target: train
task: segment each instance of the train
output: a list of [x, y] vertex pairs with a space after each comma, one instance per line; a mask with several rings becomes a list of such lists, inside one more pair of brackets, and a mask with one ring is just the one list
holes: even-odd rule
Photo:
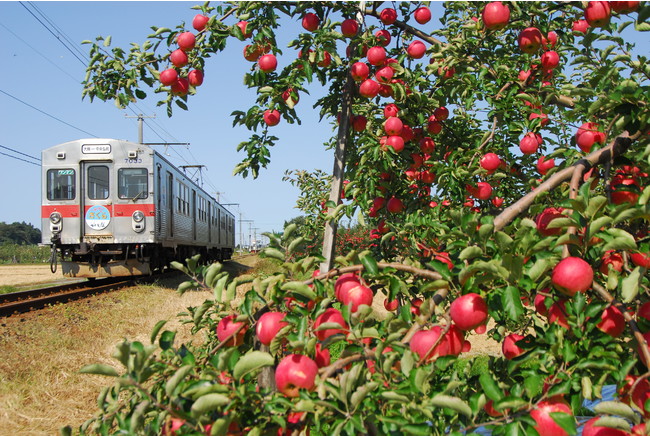
[[163, 155], [147, 145], [120, 140], [91, 138], [71, 141], [42, 150], [42, 200], [41, 204], [42, 242], [52, 248], [51, 269], [55, 273], [59, 261], [64, 276], [89, 278], [146, 275], [165, 269], [172, 260], [182, 261], [199, 253], [205, 262], [231, 260], [235, 247], [235, 216], [181, 170], [170, 163]]

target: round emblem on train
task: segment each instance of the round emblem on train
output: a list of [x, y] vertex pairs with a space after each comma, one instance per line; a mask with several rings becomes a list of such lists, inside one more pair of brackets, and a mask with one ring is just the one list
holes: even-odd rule
[[99, 205], [95, 205], [88, 209], [86, 213], [85, 218], [87, 224], [91, 229], [96, 230], [102, 230], [106, 228], [109, 224], [111, 219], [109, 210], [105, 206]]

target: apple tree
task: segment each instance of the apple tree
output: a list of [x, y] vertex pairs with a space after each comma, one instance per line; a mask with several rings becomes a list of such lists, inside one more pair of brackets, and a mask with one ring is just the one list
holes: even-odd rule
[[[599, 403], [583, 434], [645, 434], [650, 412], [649, 189], [645, 190], [650, 170], [650, 67], [643, 47], [634, 47], [627, 35], [650, 31], [650, 6], [640, 2], [451, 2], [429, 6], [410, 2], [246, 2], [199, 6], [191, 27], [154, 27], [148, 41], [124, 51], [100, 36], [93, 44], [83, 95], [127, 105], [153, 88], [171, 117], [173, 107], [188, 109], [215, 57], [233, 40], [246, 41], [242, 62], [252, 62], [243, 84], [258, 91], [254, 106], [233, 111], [233, 124], [251, 129], [250, 139], [236, 146], [245, 156], [234, 172], [255, 177], [271, 160], [275, 124], [300, 121], [300, 110], [315, 110], [336, 126], [336, 136], [324, 142], [334, 149], [335, 161], [325, 221], [332, 229], [342, 216], [355, 217], [372, 232], [373, 245], [331, 258], [331, 252], [296, 257], [306, 239], [291, 225], [262, 254], [278, 262], [279, 273], [264, 277], [230, 277], [220, 264], [200, 266], [196, 257], [176, 266], [191, 277], [178, 289], [210, 288], [214, 297], [184, 314], [197, 337], [192, 343], [176, 343], [174, 332], [156, 326], [149, 345], [126, 341], [118, 346], [115, 356], [125, 369], [90, 364], [82, 371], [115, 377], [115, 383], [99, 394], [99, 414], [80, 428], [82, 433], [132, 432], [178, 434], [471, 434], [485, 427], [496, 435], [572, 435], [580, 424], [584, 401], [602, 398], [603, 389], [614, 385], [615, 399]], [[329, 88], [312, 109], [301, 108], [298, 97], [315, 83]], [[500, 353], [470, 354], [472, 341], [484, 334], [501, 345]], [[323, 212], [307, 180], [302, 200], [318, 214]], [[276, 45], [279, 30], [296, 35], [284, 49]]]

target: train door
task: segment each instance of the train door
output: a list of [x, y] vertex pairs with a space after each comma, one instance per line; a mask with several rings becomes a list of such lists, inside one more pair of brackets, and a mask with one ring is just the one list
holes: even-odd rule
[[192, 197], [191, 199], [192, 203], [191, 207], [192, 219], [192, 236], [194, 241], [196, 241], [197, 237], [197, 197], [196, 192], [193, 188], [192, 193]]
[[[163, 202], [163, 196], [162, 173], [162, 169], [160, 163], [157, 166], [155, 192], [157, 193], [155, 209], [159, 211], [162, 210]], [[159, 237], [163, 236], [162, 235], [162, 217], [160, 213], [157, 213], [155, 218], [156, 220], [156, 232]]]
[[82, 162], [81, 175], [82, 179], [81, 187], [82, 193], [80, 197], [84, 220], [83, 231], [83, 236], [112, 236], [114, 231], [112, 215], [111, 187], [110, 172], [111, 162], [94, 161], [96, 162]]
[[168, 224], [167, 234], [170, 238], [174, 238], [174, 204], [175, 200], [174, 193], [174, 181], [173, 174], [167, 171], [167, 217], [168, 215], [167, 226]]

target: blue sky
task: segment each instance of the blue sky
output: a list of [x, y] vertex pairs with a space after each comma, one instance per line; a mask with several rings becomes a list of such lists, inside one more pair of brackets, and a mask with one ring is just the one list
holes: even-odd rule
[[[150, 26], [174, 27], [183, 20], [191, 31], [191, 21], [197, 11], [190, 9], [194, 2], [34, 2], [41, 14], [33, 9], [31, 3], [0, 2], [0, 56], [3, 66], [0, 70], [0, 145], [39, 158], [41, 150], [60, 143], [91, 136], [25, 105], [26, 103], [75, 127], [96, 136], [137, 141], [137, 121], [124, 118], [135, 114], [130, 110], [118, 110], [112, 102], [81, 100], [85, 65], [61, 44], [28, 10], [51, 28], [51, 23], [74, 43], [86, 54], [89, 47], [79, 45], [85, 39], [94, 40], [97, 35], [112, 36], [112, 45], [127, 48], [130, 42], [143, 43], [150, 31]], [[329, 173], [332, 169], [334, 155], [321, 145], [332, 135], [332, 126], [326, 121], [319, 123], [317, 114], [310, 110], [318, 95], [302, 95], [297, 109], [302, 118], [303, 126], [289, 125], [283, 121], [272, 132], [281, 139], [272, 150], [272, 162], [257, 180], [232, 176], [232, 171], [245, 155], [236, 152], [236, 145], [250, 136], [244, 127], [232, 127], [231, 111], [246, 109], [255, 102], [255, 93], [243, 86], [243, 76], [253, 65], [242, 58], [244, 43], [233, 38], [225, 52], [207, 61], [204, 83], [189, 101], [190, 111], [175, 110], [173, 118], [167, 118], [164, 107], [157, 107], [153, 91], [148, 93], [150, 98], [133, 108], [136, 113], [156, 114], [155, 123], [148, 119], [144, 129], [144, 142], [190, 142], [189, 148], [179, 145], [169, 149], [169, 159], [176, 165], [201, 164], [207, 167], [203, 172], [204, 188], [211, 193], [220, 192], [221, 203], [240, 203], [229, 208], [237, 215], [241, 211], [243, 220], [253, 220], [250, 226], [260, 232], [282, 229], [283, 222], [301, 214], [294, 207], [299, 191], [281, 179], [286, 169], [321, 169]], [[26, 221], [40, 228], [40, 167], [0, 154], [0, 222]], [[286, 61], [279, 57], [279, 69], [294, 55], [292, 49], [284, 49]], [[0, 147], [0, 151], [25, 160], [29, 158]], [[300, 24], [296, 22], [287, 27], [298, 31]], [[246, 235], [250, 225], [246, 221], [243, 226]]]

